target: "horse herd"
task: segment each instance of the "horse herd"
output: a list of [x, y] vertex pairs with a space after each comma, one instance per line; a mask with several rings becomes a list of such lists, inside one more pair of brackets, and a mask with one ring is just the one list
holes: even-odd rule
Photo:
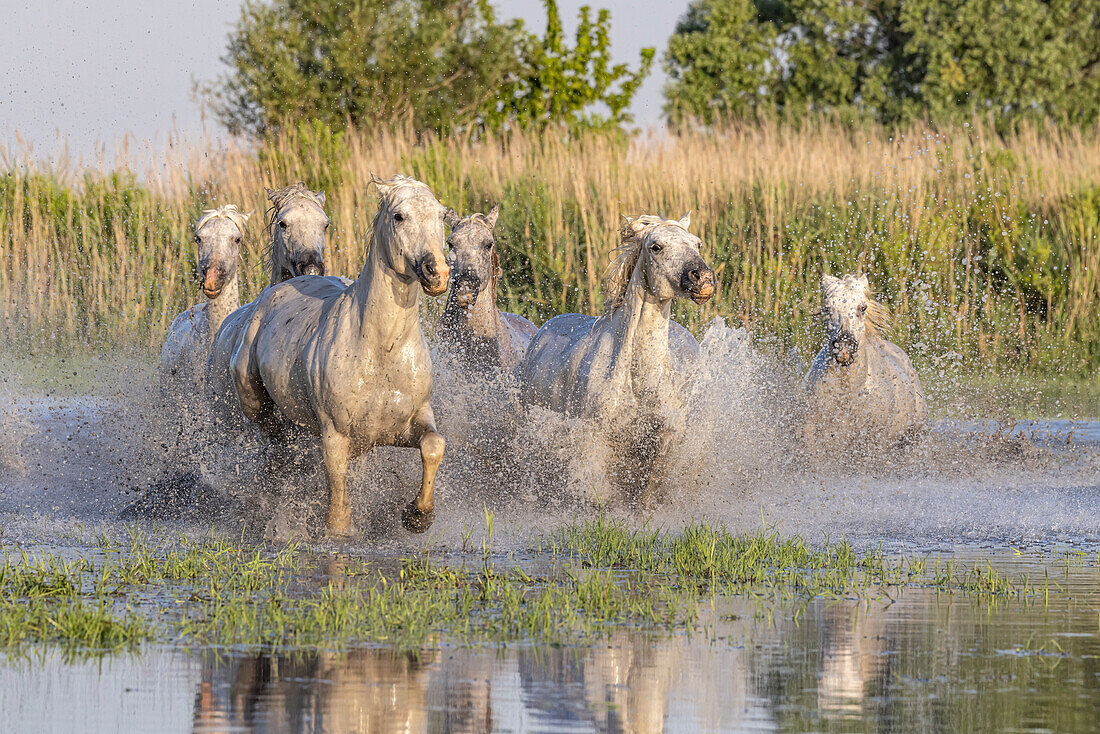
[[[434, 515], [434, 480], [446, 447], [431, 406], [433, 382], [431, 355], [420, 325], [419, 295], [450, 295], [438, 325], [441, 345], [466, 362], [517, 380], [523, 404], [602, 423], [623, 439], [613, 449], [642, 470], [623, 486], [631, 503], [653, 504], [670, 442], [685, 429], [682, 380], [700, 349], [694, 336], [670, 317], [674, 298], [706, 303], [719, 285], [686, 216], [676, 221], [648, 215], [625, 219], [615, 259], [605, 280], [603, 315], [561, 314], [538, 328], [527, 319], [497, 309], [496, 291], [501, 272], [494, 233], [499, 208], [462, 218], [438, 201], [426, 184], [405, 176], [386, 180], [371, 178], [381, 194], [364, 266], [355, 281], [325, 274], [326, 196], [300, 183], [267, 192], [271, 205], [270, 284], [253, 302], [240, 306], [237, 261], [249, 215], [230, 205], [205, 211], [195, 228], [196, 262], [205, 299], [174, 320], [161, 354], [161, 380], [200, 398], [222, 419], [254, 424], [274, 445], [285, 444], [291, 430], [319, 437], [329, 493], [325, 525], [328, 536], [341, 537], [354, 532], [346, 480], [349, 461], [378, 445], [418, 448], [423, 465], [419, 493], [402, 511], [403, 526], [412, 533], [428, 530]], [[913, 441], [927, 425], [927, 411], [914, 368], [902, 350], [879, 335], [883, 311], [872, 298], [866, 276], [824, 277], [822, 281], [825, 341], [804, 382], [818, 412], [805, 431], [843, 431], [836, 414], [860, 413], [860, 425], [897, 444]]]

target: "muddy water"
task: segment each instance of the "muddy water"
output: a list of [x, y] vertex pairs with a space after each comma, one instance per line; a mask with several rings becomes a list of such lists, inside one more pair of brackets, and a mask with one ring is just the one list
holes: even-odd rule
[[[699, 379], [690, 389], [690, 409], [705, 417], [679, 449], [682, 458], [662, 508], [648, 522], [674, 528], [695, 517], [749, 531], [763, 523], [811, 538], [844, 535], [862, 546], [883, 544], [890, 552], [990, 559], [1011, 577], [1050, 578], [1058, 593], [992, 602], [927, 590], [907, 589], [888, 599], [813, 600], [805, 607], [762, 610], [743, 598], [722, 601], [704, 613], [704, 630], [668, 637], [618, 629], [607, 642], [589, 647], [541, 648], [530, 645], [469, 649], [441, 643], [412, 656], [381, 648], [322, 651], [186, 650], [158, 643], [131, 654], [72, 659], [50, 649], [15, 658], [0, 654], [0, 731], [730, 731], [753, 730], [828, 731], [1093, 731], [1100, 720], [1100, 427], [1095, 406], [1061, 405], [1054, 420], [1013, 421], [995, 407], [942, 409], [933, 433], [910, 455], [856, 471], [800, 466], [785, 438], [784, 389], [732, 330], [718, 331], [706, 346]], [[142, 370], [111, 363], [92, 372], [55, 370], [44, 380], [0, 383], [0, 545], [80, 554], [90, 549], [97, 533], [125, 534], [117, 512], [169, 470], [185, 438], [160, 426]], [[525, 547], [532, 536], [589, 513], [600, 481], [598, 437], [554, 416], [534, 415], [523, 425], [500, 425], [508, 400], [458, 388], [444, 374], [437, 409], [451, 452], [440, 474], [438, 523], [426, 538], [385, 530], [344, 551], [400, 553], [427, 545], [456, 549], [469, 528], [484, 528], [484, 507], [496, 511], [496, 548]], [[415, 482], [415, 453], [384, 449], [356, 463], [351, 488], [367, 531], [389, 524]], [[257, 447], [245, 437], [220, 442], [203, 481], [246, 498], [257, 488]], [[303, 450], [286, 532], [309, 535], [324, 488], [315, 456]], [[212, 518], [183, 517], [158, 524], [170, 532], [242, 531], [259, 540], [273, 523], [224, 505]], [[928, 386], [934, 404], [945, 406], [957, 391], [949, 381]], [[1086, 554], [1068, 566], [1062, 556], [1068, 547]]]
[[394, 732], [571, 731], [581, 732], [732, 731], [1094, 731], [1100, 716], [1100, 597], [1095, 557], [1066, 563], [1052, 547], [1038, 555], [995, 552], [994, 564], [1011, 576], [1049, 574], [1062, 590], [1045, 601], [1040, 597], [985, 604], [963, 596], [913, 589], [875, 600], [813, 601], [794, 618], [794, 609], [782, 609], [769, 619], [750, 600], [728, 599], [703, 614], [706, 631], [657, 637], [623, 629], [593, 647], [538, 648], [528, 645], [468, 649], [441, 644], [409, 655], [382, 648], [355, 648], [337, 653], [311, 650], [278, 654], [250, 651], [185, 650], [151, 645], [140, 653], [73, 662], [56, 653], [0, 662], [0, 731]]

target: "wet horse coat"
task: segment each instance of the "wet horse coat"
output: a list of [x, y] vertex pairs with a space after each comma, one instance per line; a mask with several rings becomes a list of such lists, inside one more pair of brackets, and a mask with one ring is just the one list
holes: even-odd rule
[[841, 278], [825, 275], [822, 279], [823, 303], [822, 313], [826, 329], [826, 338], [805, 379], [810, 404], [803, 432], [805, 440], [812, 450], [845, 452], [861, 448], [873, 451], [892, 448], [916, 440], [928, 428], [928, 412], [918, 376], [908, 356], [895, 344], [881, 337], [878, 332], [885, 320], [885, 311], [871, 296], [867, 277], [848, 274]]
[[645, 503], [651, 502], [660, 476], [652, 464], [667, 451], [668, 443], [682, 421], [683, 400], [677, 379], [687, 361], [699, 348], [693, 336], [670, 319], [673, 298], [689, 298], [701, 304], [715, 294], [715, 275], [699, 253], [700, 239], [688, 232], [689, 216], [677, 221], [648, 216], [625, 220], [620, 253], [605, 284], [606, 312], [599, 318], [578, 314], [562, 314], [544, 324], [529, 346], [521, 368], [524, 401], [570, 415], [603, 421], [613, 444], [626, 444], [619, 453], [633, 453], [647, 480], [639, 498]]
[[488, 214], [475, 214], [461, 220], [453, 211], [448, 210], [446, 221], [453, 231], [448, 239], [452, 286], [448, 303], [439, 321], [439, 335], [444, 345], [469, 366], [477, 368], [501, 368], [508, 374], [517, 368], [538, 328], [528, 320], [518, 315], [500, 311], [496, 304], [498, 284], [501, 273], [494, 232], [499, 210], [495, 205]]
[[281, 435], [282, 422], [294, 423], [320, 439], [329, 488], [329, 506], [325, 524], [330, 535], [343, 536], [351, 533], [351, 517], [346, 485], [347, 462], [377, 444], [420, 448], [423, 468], [420, 494], [405, 509], [402, 520], [409, 531], [422, 532], [430, 526], [434, 509], [434, 478], [446, 444], [436, 429], [430, 399], [432, 388], [431, 358], [419, 324], [419, 291], [438, 296], [446, 289], [449, 274], [442, 250], [444, 209], [424, 184], [403, 176], [377, 182], [382, 195], [366, 262], [358, 278], [349, 286], [318, 276], [299, 277], [266, 289], [257, 300], [253, 315], [232, 352], [231, 370], [242, 413], [274, 437]]

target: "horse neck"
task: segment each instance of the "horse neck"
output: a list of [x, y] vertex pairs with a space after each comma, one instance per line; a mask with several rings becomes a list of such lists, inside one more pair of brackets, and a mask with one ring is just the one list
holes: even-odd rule
[[632, 383], [646, 383], [660, 378], [669, 363], [669, 341], [668, 334], [672, 299], [660, 299], [648, 293], [641, 283], [641, 277], [632, 277], [624, 302], [612, 315], [612, 328], [615, 338], [613, 374]]
[[419, 285], [416, 281], [406, 282], [397, 273], [388, 262], [382, 246], [377, 243], [373, 243], [364, 266], [358, 278], [348, 289], [358, 315], [360, 340], [367, 343], [382, 345], [386, 352], [392, 351], [397, 344], [406, 342], [414, 332], [419, 335]]
[[208, 299], [206, 303], [207, 325], [207, 333], [206, 338], [208, 347], [212, 344], [214, 337], [225, 318], [240, 306], [238, 273], [234, 273], [233, 277], [225, 283], [219, 295], [212, 299]]

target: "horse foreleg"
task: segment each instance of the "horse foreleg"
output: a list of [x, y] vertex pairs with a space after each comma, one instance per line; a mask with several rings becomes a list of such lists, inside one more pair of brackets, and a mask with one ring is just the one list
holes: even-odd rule
[[638, 503], [643, 509], [650, 510], [655, 507], [660, 497], [660, 488], [664, 478], [664, 471], [668, 454], [668, 450], [673, 438], [674, 432], [672, 428], [663, 428], [658, 431], [654, 438], [652, 460], [645, 485], [638, 498]]
[[418, 497], [407, 505], [402, 512], [402, 523], [409, 532], [422, 533], [429, 529], [434, 519], [434, 480], [445, 451], [445, 439], [437, 432], [433, 412], [429, 405], [425, 405], [414, 419], [410, 433], [410, 444], [418, 444], [422, 460], [422, 483]]
[[347, 537], [352, 533], [350, 505], [347, 492], [346, 479], [350, 449], [350, 440], [330, 426], [322, 426], [322, 451], [329, 491], [329, 505], [326, 517], [326, 532], [331, 537]]

